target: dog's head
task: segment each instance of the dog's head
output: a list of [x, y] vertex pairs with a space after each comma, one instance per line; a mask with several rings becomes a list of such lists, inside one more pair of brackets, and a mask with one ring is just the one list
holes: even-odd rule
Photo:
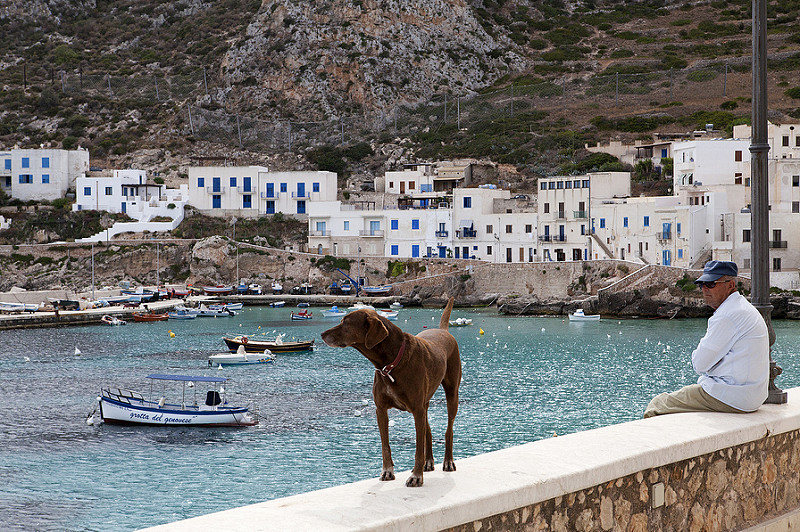
[[340, 324], [325, 331], [321, 335], [324, 343], [332, 347], [345, 347], [362, 345], [368, 349], [372, 349], [389, 335], [388, 329], [376, 312], [368, 309], [362, 309], [350, 313], [344, 316]]

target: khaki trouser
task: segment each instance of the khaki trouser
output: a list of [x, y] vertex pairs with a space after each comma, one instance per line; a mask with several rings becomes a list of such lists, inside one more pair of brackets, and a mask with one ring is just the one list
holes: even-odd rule
[[646, 418], [666, 414], [689, 412], [706, 411], [733, 413], [747, 413], [747, 412], [731, 407], [708, 394], [699, 384], [692, 384], [674, 392], [661, 394], [653, 398], [648, 405], [642, 417]]

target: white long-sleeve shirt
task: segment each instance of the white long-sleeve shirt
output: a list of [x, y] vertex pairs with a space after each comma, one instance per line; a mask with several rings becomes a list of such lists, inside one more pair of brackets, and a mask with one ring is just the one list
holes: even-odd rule
[[769, 341], [767, 327], [759, 311], [738, 292], [734, 292], [726, 298], [709, 319], [707, 332], [691, 356], [694, 369], [699, 375], [698, 382], [707, 393], [726, 404], [737, 409], [748, 412], [757, 410], [766, 399], [768, 394], [769, 364]]

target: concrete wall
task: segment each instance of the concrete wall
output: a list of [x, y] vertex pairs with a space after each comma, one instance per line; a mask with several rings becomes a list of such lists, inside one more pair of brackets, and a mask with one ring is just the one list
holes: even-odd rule
[[661, 416], [542, 440], [456, 461], [457, 472], [444, 473], [438, 463], [434, 472], [426, 472], [422, 488], [406, 488], [403, 482], [408, 473], [399, 473], [395, 481], [385, 483], [376, 478], [247, 506], [147, 529], [155, 531], [224, 530], [427, 531], [452, 530], [457, 532], [544, 530], [560, 531], [739, 530], [769, 522], [775, 531], [800, 523], [800, 388], [790, 389], [788, 405], [765, 405], [753, 414], [690, 413]]

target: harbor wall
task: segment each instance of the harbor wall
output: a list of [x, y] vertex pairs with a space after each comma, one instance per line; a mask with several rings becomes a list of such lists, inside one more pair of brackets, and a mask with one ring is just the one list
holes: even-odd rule
[[800, 388], [789, 389], [787, 405], [765, 405], [753, 414], [691, 413], [654, 417], [552, 438], [458, 460], [456, 472], [426, 471], [422, 488], [407, 488], [403, 483], [408, 473], [398, 473], [396, 481], [382, 482], [376, 478], [152, 527], [151, 531], [172, 532], [207, 529], [234, 531], [268, 530], [385, 531], [551, 531], [750, 530], [757, 531], [790, 530], [800, 528]]

